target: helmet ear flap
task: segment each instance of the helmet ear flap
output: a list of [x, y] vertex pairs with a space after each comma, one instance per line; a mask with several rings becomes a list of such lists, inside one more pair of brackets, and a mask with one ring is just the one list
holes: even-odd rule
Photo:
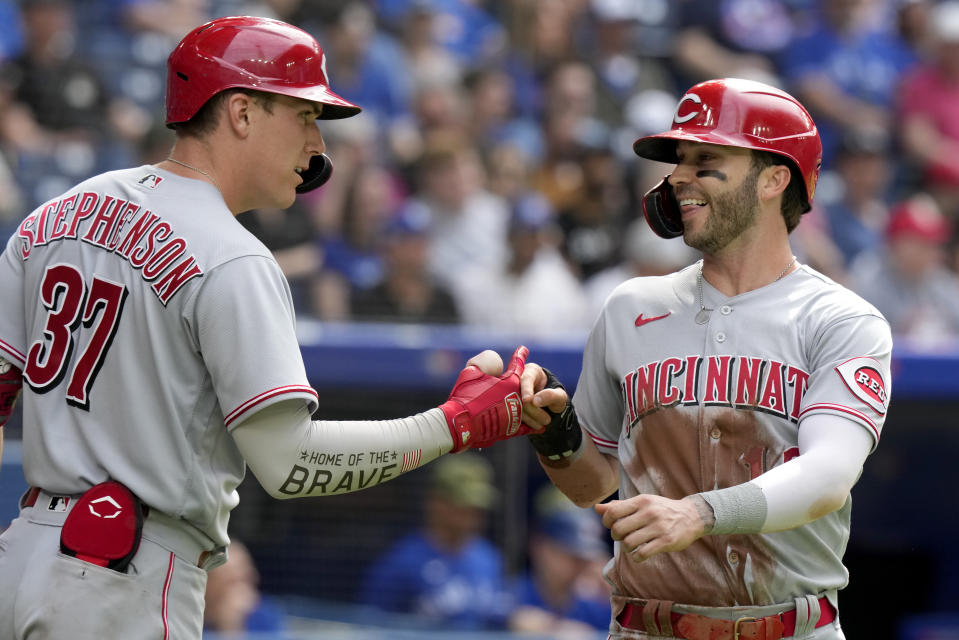
[[668, 175], [646, 193], [642, 200], [642, 209], [646, 220], [651, 229], [659, 236], [668, 239], [682, 236], [684, 231], [680, 208], [669, 180]]
[[330, 158], [325, 154], [319, 154], [311, 157], [309, 166], [301, 175], [303, 182], [295, 188], [297, 193], [305, 193], [313, 190], [321, 186], [328, 181], [332, 173], [333, 166]]

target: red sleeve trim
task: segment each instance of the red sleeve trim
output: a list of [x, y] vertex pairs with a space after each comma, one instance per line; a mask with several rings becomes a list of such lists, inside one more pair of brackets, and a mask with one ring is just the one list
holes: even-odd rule
[[314, 402], [318, 401], [318, 395], [316, 391], [309, 386], [299, 385], [288, 385], [269, 390], [258, 395], [245, 402], [228, 414], [225, 418], [224, 423], [227, 428], [241, 416], [253, 408], [269, 400], [281, 395], [297, 393], [304, 393], [308, 394], [314, 398]]
[[813, 410], [822, 409], [830, 410], [849, 414], [861, 422], [865, 423], [872, 431], [876, 439], [879, 440], [879, 431], [875, 422], [865, 414], [848, 407], [841, 405], [829, 403], [818, 403], [812, 405], [801, 411], [798, 417], [801, 418]]
[[595, 435], [586, 429], [584, 427], [583, 430], [593, 441], [597, 446], [601, 446], [607, 448], [618, 449], [618, 442], [609, 440], [599, 437]]
[[22, 369], [26, 361], [26, 355], [22, 353], [7, 342], [0, 340], [0, 347], [10, 355], [19, 361], [15, 363]]

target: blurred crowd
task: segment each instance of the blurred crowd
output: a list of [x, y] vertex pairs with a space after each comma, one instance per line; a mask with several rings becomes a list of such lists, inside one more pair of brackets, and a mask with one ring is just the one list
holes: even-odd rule
[[[612, 540], [595, 510], [577, 507], [543, 476], [522, 491], [504, 481], [502, 470], [486, 452], [471, 451], [443, 457], [411, 475], [418, 479], [413, 501], [403, 507], [409, 518], [379, 510], [375, 517], [381, 542], [371, 542], [357, 522], [358, 509], [351, 510], [346, 537], [334, 546], [341, 557], [349, 548], [366, 547], [354, 560], [339, 567], [310, 556], [311, 543], [295, 545], [296, 568], [284, 567], [283, 573], [300, 572], [308, 586], [297, 590], [295, 581], [260, 589], [261, 568], [271, 573], [284, 564], [282, 557], [232, 529], [227, 563], [211, 570], [207, 580], [204, 636], [221, 640], [292, 639], [295, 615], [388, 631], [384, 637], [397, 630], [434, 632], [426, 637], [448, 637], [447, 632], [509, 632], [515, 636], [569, 640], [599, 640], [606, 637], [610, 619], [610, 587], [601, 572], [612, 556]], [[247, 531], [254, 539], [266, 535], [289, 550], [289, 540], [282, 540], [282, 519], [273, 514], [267, 527], [258, 519], [255, 531]], [[514, 528], [512, 533], [520, 543], [515, 563], [494, 530], [497, 522]], [[298, 529], [317, 544], [319, 523], [316, 519]], [[519, 501], [523, 503], [524, 516], [519, 522], [504, 516]], [[316, 595], [321, 584], [331, 586], [330, 596]]]
[[824, 143], [824, 164], [814, 207], [792, 237], [798, 259], [859, 292], [883, 311], [896, 333], [927, 345], [959, 336], [959, 3], [953, 0], [112, 0], [0, 0], [0, 238], [5, 240], [28, 210], [95, 172], [163, 160], [173, 141], [163, 122], [166, 56], [181, 36], [210, 17], [232, 14], [272, 15], [314, 33], [326, 51], [333, 90], [365, 108], [358, 118], [320, 123], [335, 165], [333, 180], [284, 211], [257, 210], [239, 217], [272, 250], [291, 281], [297, 310], [321, 320], [473, 324], [542, 336], [585, 331], [611, 288], [633, 276], [671, 272], [699, 258], [679, 240], [660, 240], [645, 228], [638, 199], [670, 169], [634, 156], [631, 146], [636, 137], [668, 129], [678, 97], [693, 83], [713, 77], [749, 77], [780, 86], [798, 97], [814, 115]]
[[611, 557], [611, 545], [600, 518], [592, 509], [578, 507], [550, 483], [542, 483], [530, 498], [530, 520], [523, 567], [515, 573], [508, 572], [503, 551], [487, 535], [488, 521], [502, 505], [503, 499], [492, 463], [480, 453], [470, 452], [441, 458], [427, 470], [429, 478], [421, 509], [419, 525], [374, 557], [365, 569], [356, 600], [368, 608], [372, 617], [382, 614], [410, 616], [429, 628], [464, 631], [479, 630], [507, 630], [521, 634], [540, 634], [558, 640], [592, 640], [609, 627], [611, 586], [602, 578], [602, 570]]

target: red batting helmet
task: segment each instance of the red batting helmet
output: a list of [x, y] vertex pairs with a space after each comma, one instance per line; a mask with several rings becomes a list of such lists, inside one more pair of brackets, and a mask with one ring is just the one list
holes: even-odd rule
[[[791, 95], [772, 86], [752, 80], [726, 78], [702, 82], [690, 88], [678, 103], [670, 131], [641, 138], [634, 143], [634, 152], [641, 157], [672, 164], [677, 164], [676, 145], [681, 140], [745, 148], [774, 153], [787, 159], [795, 179], [802, 182], [803, 212], [810, 210], [821, 165], [822, 147], [816, 126], [806, 109]], [[647, 220], [657, 233], [665, 237], [675, 237], [683, 233], [678, 207], [673, 207], [669, 183], [665, 180], [650, 191], [644, 201], [644, 210]]]
[[266, 18], [241, 16], [217, 18], [198, 27], [185, 36], [169, 56], [166, 100], [167, 124], [187, 121], [215, 94], [230, 88], [245, 88], [295, 97], [324, 104], [321, 119], [337, 119], [353, 116], [360, 112], [360, 108], [330, 91], [324, 52], [315, 39], [303, 30], [283, 22]]

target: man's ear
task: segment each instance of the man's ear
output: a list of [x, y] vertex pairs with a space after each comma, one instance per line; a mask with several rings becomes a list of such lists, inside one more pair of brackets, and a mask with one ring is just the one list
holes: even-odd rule
[[250, 128], [255, 116], [255, 102], [251, 96], [242, 92], [233, 92], [226, 101], [225, 114], [230, 128], [239, 136], [244, 138], [248, 136], [250, 132]]
[[788, 166], [776, 164], [765, 168], [760, 174], [758, 182], [758, 187], [760, 200], [766, 201], [784, 193], [790, 182], [792, 173]]

